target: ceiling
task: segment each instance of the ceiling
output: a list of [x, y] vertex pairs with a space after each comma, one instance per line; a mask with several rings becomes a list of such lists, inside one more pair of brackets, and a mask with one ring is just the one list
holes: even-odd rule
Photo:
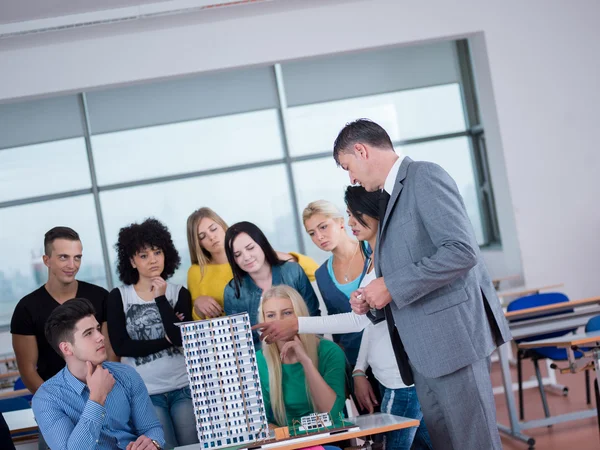
[[57, 17], [68, 15], [93, 12], [125, 7], [132, 7], [154, 3], [166, 3], [155, 0], [103, 0], [99, 2], [98, 0], [2, 0], [0, 3], [0, 24], [19, 22]]

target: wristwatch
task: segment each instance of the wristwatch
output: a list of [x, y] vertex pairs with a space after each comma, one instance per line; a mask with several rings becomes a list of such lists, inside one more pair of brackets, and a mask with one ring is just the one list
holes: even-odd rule
[[151, 440], [151, 441], [158, 450], [163, 450], [159, 443], [155, 440]]

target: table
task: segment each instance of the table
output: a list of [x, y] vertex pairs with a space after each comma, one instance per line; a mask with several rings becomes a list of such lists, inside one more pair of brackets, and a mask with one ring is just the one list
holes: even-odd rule
[[31, 431], [38, 431], [38, 425], [34, 417], [33, 411], [30, 407], [29, 409], [27, 409], [2, 413], [5, 420], [10, 430], [11, 434], [14, 434]]
[[28, 389], [24, 388], [24, 389], [8, 391], [0, 393], [0, 399], [2, 399], [13, 398], [27, 395], [31, 395], [31, 393]]
[[[505, 314], [509, 324], [514, 339], [518, 339], [558, 331], [568, 330], [585, 325], [589, 319], [600, 314], [600, 296], [578, 300], [509, 312]], [[510, 427], [497, 423], [500, 431], [529, 444], [531, 450], [535, 444], [535, 439], [521, 433], [526, 429], [546, 426], [567, 421], [593, 417], [597, 414], [594, 410], [586, 410], [554, 416], [547, 418], [522, 422], [518, 420], [515, 398], [512, 388], [512, 378], [509, 365], [509, 348], [512, 343], [509, 342], [501, 346], [498, 350], [501, 367], [504, 390], [509, 415]], [[552, 316], [535, 317], [545, 313], [558, 313]]]
[[515, 274], [514, 275], [510, 275], [501, 277], [499, 277], [492, 279], [492, 283], [495, 289], [498, 290], [500, 286], [501, 282], [505, 281], [514, 280], [521, 278], [521, 275]]
[[[420, 422], [416, 420], [384, 413], [377, 413], [373, 414], [353, 417], [347, 420], [359, 427], [359, 431], [350, 431], [335, 435], [329, 435], [324, 432], [322, 437], [315, 433], [315, 439], [307, 440], [303, 440], [299, 442], [290, 441], [289, 445], [283, 445], [276, 447], [279, 450], [290, 450], [326, 444], [348, 439], [364, 437], [364, 436], [383, 433], [390, 431], [413, 427], [418, 427]], [[193, 444], [186, 446], [178, 447], [174, 450], [200, 450], [200, 444]], [[227, 447], [230, 449], [239, 448], [243, 446], [238, 445], [233, 447]]]

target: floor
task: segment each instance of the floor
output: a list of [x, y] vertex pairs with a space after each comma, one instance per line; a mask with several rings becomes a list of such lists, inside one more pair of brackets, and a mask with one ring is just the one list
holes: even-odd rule
[[[600, 449], [600, 437], [598, 423], [596, 418], [572, 421], [547, 427], [526, 430], [525, 433], [536, 440], [535, 450], [596, 450]], [[558, 374], [558, 382], [563, 385], [568, 386], [569, 390], [567, 397], [550, 389], [546, 389], [550, 412], [554, 415], [577, 411], [586, 408], [595, 408], [593, 385], [591, 385], [592, 405], [586, 405], [585, 380], [583, 372], [576, 374]], [[534, 388], [524, 390], [525, 420], [539, 419], [544, 417], [543, 409], [539, 391]], [[509, 425], [507, 409], [504, 394], [495, 395], [498, 419], [501, 424]], [[528, 449], [528, 445], [501, 433], [502, 442], [504, 450], [515, 450]], [[492, 381], [494, 386], [499, 386], [503, 383], [498, 362], [492, 364]], [[527, 360], [523, 362], [524, 381], [534, 376], [533, 363]], [[517, 380], [516, 371], [513, 367], [513, 382]], [[546, 374], [545, 364], [541, 364], [542, 374]], [[518, 409], [518, 401], [517, 394], [515, 391], [515, 399]], [[595, 373], [591, 371], [592, 379]]]

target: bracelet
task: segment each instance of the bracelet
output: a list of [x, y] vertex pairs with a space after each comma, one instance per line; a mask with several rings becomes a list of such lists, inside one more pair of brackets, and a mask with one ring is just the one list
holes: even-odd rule
[[366, 374], [364, 372], [360, 371], [361, 372], [354, 372], [352, 373], [352, 377], [356, 377], [361, 376], [367, 378]]

